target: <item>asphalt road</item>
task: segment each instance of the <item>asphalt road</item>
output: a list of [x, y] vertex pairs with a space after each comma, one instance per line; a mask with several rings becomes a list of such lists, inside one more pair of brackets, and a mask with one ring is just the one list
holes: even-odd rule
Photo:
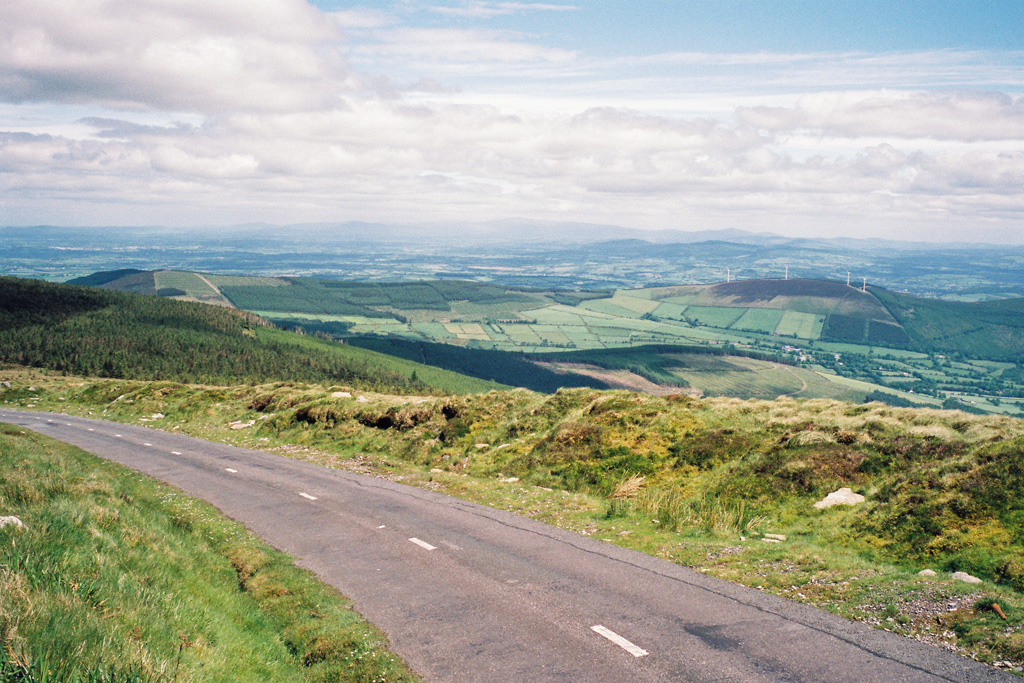
[[387, 633], [394, 649], [432, 683], [655, 682], [870, 682], [1007, 681], [1016, 677], [934, 648], [763, 593], [710, 578], [674, 564], [499, 511], [424, 490], [281, 457], [146, 428], [53, 414], [0, 410], [0, 421], [21, 425], [152, 476], [213, 504], [346, 594], [363, 615]]

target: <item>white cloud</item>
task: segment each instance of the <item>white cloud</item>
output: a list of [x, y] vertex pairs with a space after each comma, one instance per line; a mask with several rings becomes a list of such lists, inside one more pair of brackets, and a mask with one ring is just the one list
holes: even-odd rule
[[817, 93], [801, 96], [793, 107], [747, 107], [738, 112], [741, 121], [755, 127], [777, 132], [800, 131], [813, 131], [826, 136], [853, 138], [875, 136], [888, 136], [907, 139], [919, 138], [968, 141], [989, 140], [1024, 140], [1024, 98], [1015, 99], [1003, 93], [962, 91], [944, 92], [882, 92]]
[[504, 16], [526, 11], [576, 11], [580, 8], [574, 5], [535, 3], [509, 2], [495, 2], [475, 1], [453, 6], [436, 5], [429, 8], [434, 12], [444, 14], [477, 18], [491, 18], [497, 16]]
[[408, 60], [426, 60], [430, 63], [445, 62], [455, 62], [488, 68], [495, 63], [532, 62], [567, 63], [577, 55], [572, 51], [544, 46], [516, 39], [516, 35], [503, 31], [455, 29], [451, 28], [397, 28], [376, 32], [375, 36], [380, 42], [360, 45], [353, 49], [358, 55], [375, 59], [386, 58]]
[[[762, 229], [837, 230], [865, 225], [889, 235], [895, 226], [917, 226], [927, 234], [974, 225], [1019, 225], [1024, 216], [1024, 105], [1018, 96], [995, 90], [936, 88], [921, 90], [864, 87], [900, 62], [897, 55], [659, 55], [607, 61], [536, 43], [516, 32], [407, 27], [390, 15], [362, 9], [324, 15], [298, 0], [225, 0], [209, 3], [162, 0], [45, 0], [0, 3], [0, 120], [0, 221], [194, 224], [198, 222], [345, 220], [424, 221], [529, 217], [615, 222], [638, 227], [742, 227]], [[934, 73], [981, 68], [976, 57], [929, 54], [905, 58], [907, 70]], [[458, 5], [477, 12], [564, 11], [571, 6], [492, 2]], [[824, 90], [817, 83], [843, 84], [842, 69], [859, 73], [856, 87]], [[366, 72], [357, 84], [340, 53], [346, 49]], [[778, 89], [775, 84], [804, 78], [813, 85]], [[359, 38], [346, 48], [342, 30]]]
[[353, 84], [343, 59], [332, 47], [338, 36], [332, 22], [301, 0], [225, 0], [184, 3], [173, 0], [134, 0], [130, 4], [113, 0], [7, 0], [0, 4], [0, 98], [10, 102], [96, 103], [123, 108], [216, 111], [239, 108], [274, 110], [327, 106]]

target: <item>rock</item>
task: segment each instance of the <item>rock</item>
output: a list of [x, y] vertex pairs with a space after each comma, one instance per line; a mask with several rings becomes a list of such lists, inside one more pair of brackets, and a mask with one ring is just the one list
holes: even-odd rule
[[952, 578], [956, 580], [971, 584], [978, 584], [982, 583], [982, 580], [965, 572], [956, 572], [952, 574]]
[[164, 414], [158, 412], [151, 415], [151, 419], [161, 419], [165, 417]]
[[765, 533], [764, 536], [765, 539], [769, 539], [777, 541], [787, 541], [787, 536], [779, 534]]
[[331, 394], [331, 398], [351, 398], [352, 396], [351, 392], [341, 391], [336, 391]]
[[474, 447], [478, 449], [484, 449], [486, 448], [490, 445], [486, 443], [478, 443], [474, 444]]
[[780, 540], [771, 538], [763, 538], [759, 540], [763, 541], [761, 542], [772, 543], [780, 543]]
[[845, 487], [837, 490], [829, 494], [823, 499], [814, 504], [815, 509], [823, 509], [837, 505], [855, 505], [865, 501], [865, 497], [859, 494], [853, 493], [850, 488]]
[[0, 529], [1, 529], [7, 526], [12, 525], [18, 528], [25, 528], [26, 525], [16, 516], [2, 516], [0, 519]]
[[247, 422], [237, 422], [229, 423], [232, 430], [238, 430], [245, 429], [251, 427], [255, 424], [255, 420], [251, 420]]
[[438, 468], [431, 468], [430, 471], [432, 473], [442, 473], [443, 471], [442, 469]]
[[360, 403], [365, 403], [369, 401], [368, 399], [363, 396], [359, 396], [356, 400]]
[[930, 569], [924, 569], [917, 573], [917, 576], [921, 577], [925, 577], [929, 578], [938, 576], [936, 572]]
[[506, 478], [500, 478], [499, 481], [506, 483], [514, 483], [519, 481], [519, 477], [508, 477]]
[[11, 388], [11, 384], [10, 382], [5, 380], [5, 381], [0, 382], [0, 386], [4, 387], [5, 388]]

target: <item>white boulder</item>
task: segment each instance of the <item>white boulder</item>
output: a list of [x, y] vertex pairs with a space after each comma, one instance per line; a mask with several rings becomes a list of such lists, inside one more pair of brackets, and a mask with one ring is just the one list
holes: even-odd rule
[[854, 493], [849, 487], [843, 487], [829, 494], [823, 499], [814, 504], [815, 509], [823, 509], [837, 505], [855, 505], [865, 501], [865, 496]]
[[0, 516], [0, 529], [10, 525], [20, 528], [24, 528], [25, 524], [16, 516]]
[[978, 584], [983, 583], [981, 579], [965, 572], [956, 572], [952, 574], [952, 578], [956, 580], [971, 584]]

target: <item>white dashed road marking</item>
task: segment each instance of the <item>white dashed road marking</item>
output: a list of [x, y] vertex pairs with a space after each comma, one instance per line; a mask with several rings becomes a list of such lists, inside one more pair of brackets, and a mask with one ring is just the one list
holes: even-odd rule
[[308, 494], [300, 491], [299, 495], [309, 500], [313, 501], [317, 500], [317, 497]]
[[88, 430], [86, 431], [92, 432], [96, 431], [92, 428], [88, 428]]
[[225, 468], [225, 472], [226, 471], [230, 473], [237, 473], [238, 471], [232, 468]]
[[647, 651], [637, 646], [621, 636], [601, 625], [596, 625], [591, 627], [592, 630], [602, 636], [624, 649], [635, 657], [642, 657], [649, 654]]
[[386, 528], [386, 525], [381, 525], [376, 528], [378, 529], [382, 529]]
[[410, 538], [409, 540], [413, 543], [429, 551], [435, 550], [436, 547], [417, 538]]
[[117, 438], [123, 438], [121, 434], [115, 434], [114, 436]]
[[152, 444], [150, 443], [144, 443], [143, 445], [147, 447], [152, 447]]
[[183, 453], [176, 451], [172, 451], [171, 454], [180, 456]]

